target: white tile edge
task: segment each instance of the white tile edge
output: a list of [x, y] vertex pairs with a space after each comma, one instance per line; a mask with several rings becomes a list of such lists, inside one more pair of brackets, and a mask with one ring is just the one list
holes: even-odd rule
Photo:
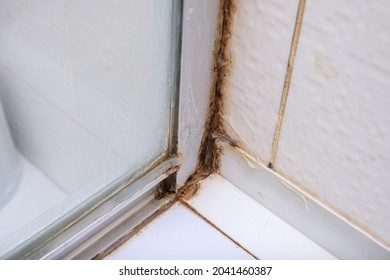
[[223, 151], [221, 168], [220, 172], [222, 176], [256, 200], [265, 207], [283, 219], [340, 259], [390, 259], [390, 250], [384, 245], [370, 237], [355, 226], [289, 181], [276, 172], [268, 168], [262, 163], [254, 158], [244, 150], [238, 148], [234, 148], [226, 144], [222, 143]]
[[188, 204], [223, 232], [256, 257], [260, 259], [336, 259], [333, 255], [311, 240], [253, 199], [220, 175], [216, 174], [212, 174], [199, 183], [200, 189], [198, 193], [188, 201]]

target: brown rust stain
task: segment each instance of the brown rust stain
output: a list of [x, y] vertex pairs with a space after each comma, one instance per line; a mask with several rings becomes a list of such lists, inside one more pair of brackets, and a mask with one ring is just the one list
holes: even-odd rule
[[235, 1], [231, 0], [222, 0], [220, 3], [220, 8], [218, 28], [214, 48], [214, 56], [212, 68], [212, 85], [210, 91], [209, 113], [205, 128], [205, 132], [201, 143], [200, 162], [204, 169], [207, 169], [213, 172], [217, 171], [219, 167], [219, 151], [213, 134], [225, 134], [225, 130], [222, 117], [222, 113], [224, 108], [224, 98], [223, 93], [225, 90], [227, 81], [230, 75], [232, 64], [230, 49], [230, 44], [232, 33], [232, 23], [236, 8]]
[[[165, 179], [161, 182], [159, 184], [156, 189], [154, 193], [154, 197], [156, 200], [160, 200], [166, 197], [171, 194], [175, 193], [176, 187], [176, 181], [177, 173], [176, 171], [170, 175]], [[166, 172], [168, 174], [171, 169]]]
[[158, 185], [154, 193], [154, 198], [158, 200], [159, 200], [173, 193], [175, 193], [176, 187], [176, 183], [177, 171], [179, 168], [179, 166], [174, 166], [170, 168], [164, 173], [168, 176], [168, 177], [158, 184]]
[[166, 197], [169, 193], [168, 189], [167, 191], [165, 180], [163, 180], [163, 181], [159, 183], [155, 191], [154, 192], [154, 199], [159, 200], [160, 200]]
[[176, 197], [178, 199], [183, 199], [188, 200], [194, 196], [197, 192], [198, 191], [200, 182], [208, 176], [209, 175], [205, 172], [203, 173], [195, 173], [188, 178], [184, 186], [177, 192]]
[[229, 79], [232, 67], [232, 60], [230, 50], [231, 39], [233, 32], [233, 21], [236, 10], [236, 0], [220, 0], [220, 10], [218, 16], [218, 21], [213, 53], [213, 59], [211, 75], [210, 101], [208, 111], [209, 112], [205, 126], [205, 131], [202, 138], [197, 166], [194, 173], [189, 177], [184, 185], [178, 193], [178, 197], [186, 197], [187, 199], [196, 193], [198, 188], [198, 182], [209, 175], [218, 171], [220, 167], [221, 153], [222, 152], [217, 142], [218, 139], [227, 139], [222, 115], [224, 110], [224, 93], [226, 89], [227, 82]]
[[234, 147], [238, 147], [240, 142], [238, 140], [234, 139], [227, 134], [222, 134], [217, 132], [213, 132], [212, 135], [213, 138], [229, 144], [230, 146]]

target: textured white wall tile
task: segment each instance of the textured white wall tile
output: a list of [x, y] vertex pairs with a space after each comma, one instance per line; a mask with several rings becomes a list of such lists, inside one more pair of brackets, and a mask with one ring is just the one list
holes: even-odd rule
[[336, 2], [322, 0], [307, 2], [298, 49], [276, 163], [276, 169], [322, 201], [349, 219], [370, 234], [390, 246], [390, 111], [390, 6], [388, 1], [357, 1], [347, 0]]
[[290, 1], [281, 0], [273, 1], [243, 0], [237, 2], [237, 12], [233, 25], [233, 33], [231, 49], [233, 64], [233, 69], [226, 96], [226, 111], [225, 120], [228, 134], [239, 140], [244, 147], [259, 159], [265, 162], [269, 162], [271, 155], [271, 150], [281, 95], [283, 86], [298, 4], [298, 0]]
[[170, 68], [171, 32], [171, 2], [118, 0], [112, 1], [79, 1], [56, 1], [40, 0], [34, 1], [9, 0], [0, 2], [0, 92], [17, 146], [26, 156], [70, 194], [87, 185], [97, 186], [109, 183], [125, 172], [135, 172], [162, 155], [166, 147], [169, 124], [171, 90], [170, 85]]

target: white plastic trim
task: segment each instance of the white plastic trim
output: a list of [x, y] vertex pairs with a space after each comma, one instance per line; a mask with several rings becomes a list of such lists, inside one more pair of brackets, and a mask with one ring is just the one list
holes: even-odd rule
[[390, 251], [378, 242], [372, 239], [350, 223], [309, 195], [273, 171], [269, 169], [263, 164], [258, 162], [249, 155], [245, 151], [222, 144], [224, 149], [222, 160], [221, 175], [238, 187], [268, 209], [280, 217], [338, 258], [343, 259], [390, 259]]

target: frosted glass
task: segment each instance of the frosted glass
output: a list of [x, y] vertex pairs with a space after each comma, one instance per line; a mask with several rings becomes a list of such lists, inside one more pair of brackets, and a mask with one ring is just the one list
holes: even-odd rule
[[15, 192], [20, 178], [20, 165], [18, 156], [12, 141], [7, 122], [4, 115], [1, 103], [0, 104], [0, 210], [12, 196]]
[[[79, 204], [125, 174], [135, 175], [166, 156], [169, 142], [171, 102], [174, 89], [173, 72], [175, 68], [172, 50], [177, 42], [172, 42], [172, 25], [173, 1], [83, 0], [37, 0], [33, 1], [15, 0], [0, 1], [0, 95], [15, 143], [22, 155], [42, 172], [63, 192], [69, 196], [64, 203]], [[30, 198], [40, 203], [38, 194]]]

